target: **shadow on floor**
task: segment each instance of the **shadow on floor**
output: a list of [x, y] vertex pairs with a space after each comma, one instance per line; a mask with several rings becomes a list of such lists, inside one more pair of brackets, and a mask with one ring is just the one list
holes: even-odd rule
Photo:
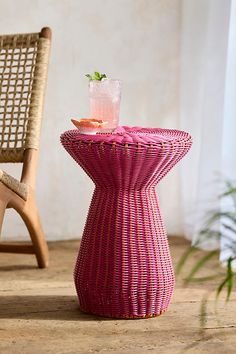
[[6, 266], [0, 266], [0, 271], [18, 271], [31, 270], [38, 269], [38, 267], [33, 265], [10, 265]]
[[14, 296], [8, 295], [6, 296], [0, 296], [0, 319], [25, 319], [30, 320], [34, 319], [39, 320], [47, 320], [70, 321], [110, 321], [114, 319], [111, 319], [87, 314], [80, 311], [77, 298], [76, 296], [59, 296], [55, 295], [35, 296], [24, 296], [26, 295], [18, 296]]

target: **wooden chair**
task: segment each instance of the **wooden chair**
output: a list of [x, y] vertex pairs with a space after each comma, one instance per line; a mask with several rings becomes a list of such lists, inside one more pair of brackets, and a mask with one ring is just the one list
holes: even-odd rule
[[39, 139], [43, 104], [47, 75], [48, 64], [51, 40], [51, 32], [50, 28], [45, 27], [38, 33], [7, 35], [0, 36], [0, 162], [5, 163], [23, 163], [22, 173], [20, 181], [19, 181], [0, 169], [0, 234], [4, 215], [6, 208], [14, 208], [22, 218], [26, 225], [30, 235], [32, 243], [26, 243], [0, 242], [0, 252], [31, 254], [35, 254], [40, 268], [44, 268], [48, 266], [48, 249], [40, 222], [35, 197], [35, 182], [39, 143]]

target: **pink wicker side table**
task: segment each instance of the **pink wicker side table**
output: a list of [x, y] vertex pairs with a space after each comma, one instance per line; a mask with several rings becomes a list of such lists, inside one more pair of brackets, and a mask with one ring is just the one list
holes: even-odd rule
[[66, 131], [61, 137], [61, 141], [64, 147], [94, 182], [95, 188], [88, 215], [74, 272], [74, 279], [80, 305], [82, 311], [107, 317], [122, 318], [143, 318], [161, 315], [167, 308], [171, 298], [174, 286], [174, 273], [167, 238], [160, 211], [155, 186], [188, 151], [192, 143], [191, 136], [187, 133], [175, 130], [159, 129], [149, 129], [137, 127], [119, 127], [113, 134], [81, 135], [78, 130]]

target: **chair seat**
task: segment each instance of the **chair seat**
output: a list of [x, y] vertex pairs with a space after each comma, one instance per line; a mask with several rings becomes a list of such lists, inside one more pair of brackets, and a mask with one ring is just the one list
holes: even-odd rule
[[28, 186], [24, 183], [20, 182], [16, 179], [8, 174], [4, 171], [0, 170], [0, 181], [6, 186], [14, 192], [19, 196], [26, 201], [27, 200], [28, 192]]

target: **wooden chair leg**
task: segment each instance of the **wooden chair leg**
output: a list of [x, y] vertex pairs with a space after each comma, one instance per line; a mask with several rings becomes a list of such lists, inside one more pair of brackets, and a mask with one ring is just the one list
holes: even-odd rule
[[9, 206], [15, 209], [19, 214], [22, 218], [29, 232], [33, 246], [32, 252], [26, 252], [29, 253], [34, 253], [36, 256], [39, 269], [40, 268], [44, 268], [48, 267], [49, 259], [49, 255], [47, 243], [44, 236], [37, 207], [33, 190], [31, 189], [29, 192], [29, 196], [26, 202], [19, 197], [15, 195], [10, 200]]
[[1, 232], [2, 228], [3, 220], [5, 213], [6, 208], [10, 198], [10, 195], [6, 189], [0, 181], [0, 235], [1, 237]]
[[20, 212], [21, 216], [25, 223], [29, 232], [34, 249], [38, 264], [39, 268], [44, 268], [48, 267], [49, 259], [49, 255], [48, 248], [42, 228], [41, 224], [40, 219], [36, 205], [31, 205], [32, 209], [27, 211], [29, 212]]
[[0, 201], [0, 236], [1, 234], [1, 233], [3, 221], [4, 216], [7, 203], [1, 200]]

